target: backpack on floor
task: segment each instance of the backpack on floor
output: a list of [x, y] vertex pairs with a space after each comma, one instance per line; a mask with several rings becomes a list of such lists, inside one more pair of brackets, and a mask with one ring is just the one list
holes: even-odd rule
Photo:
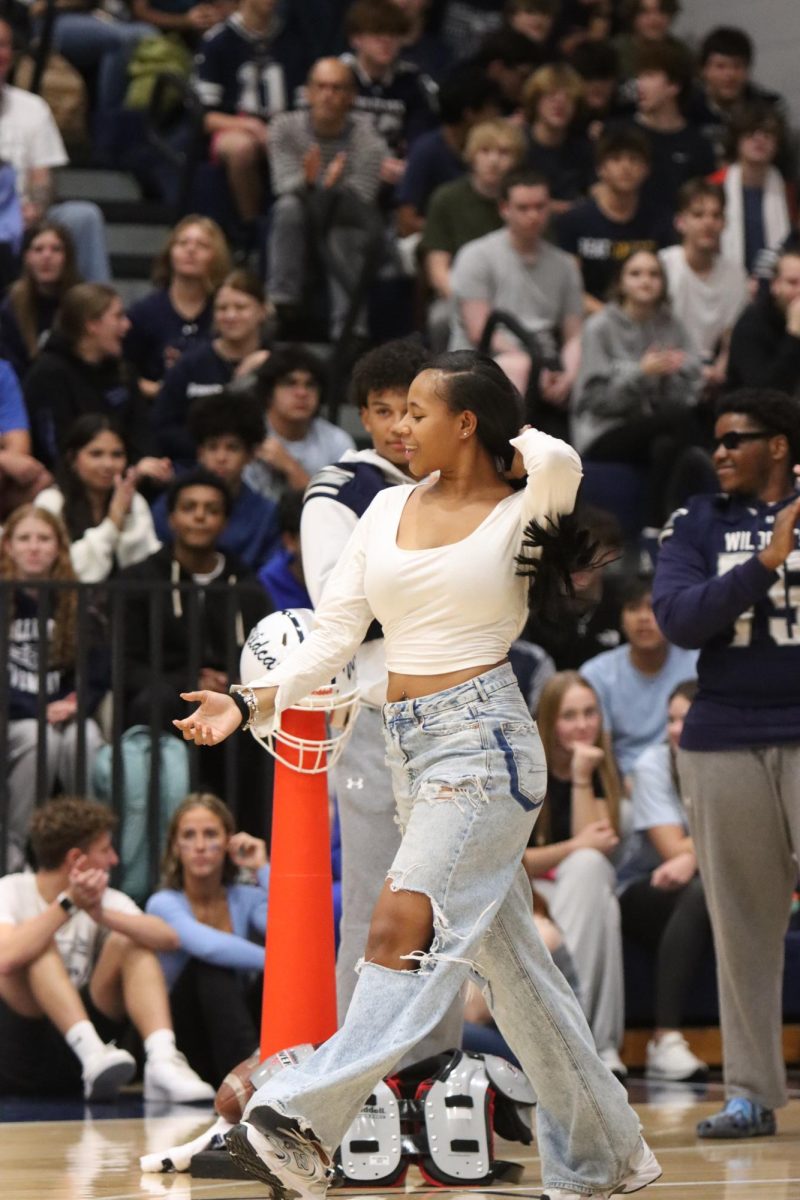
[[[158, 739], [160, 762], [159, 787], [159, 827], [157, 831], [149, 829], [148, 815], [151, 762], [151, 731], [146, 725], [130, 727], [122, 736], [119, 747], [122, 757], [122, 794], [116, 806], [122, 815], [120, 851], [121, 869], [120, 889], [141, 904], [150, 894], [156, 881], [150, 878], [150, 848], [152, 837], [158, 837], [159, 857], [165, 848], [167, 828], [172, 815], [190, 791], [188, 752], [185, 743], [177, 737], [162, 732]], [[93, 793], [98, 800], [112, 804], [112, 747], [106, 744], [97, 752], [92, 773]]]

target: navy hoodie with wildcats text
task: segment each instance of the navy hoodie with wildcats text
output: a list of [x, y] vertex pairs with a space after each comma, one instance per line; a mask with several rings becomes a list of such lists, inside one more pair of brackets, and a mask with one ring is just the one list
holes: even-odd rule
[[795, 529], [796, 547], [779, 571], [769, 571], [757, 557], [770, 540], [776, 516], [795, 495], [770, 505], [744, 496], [698, 495], [675, 513], [664, 530], [654, 583], [653, 605], [658, 624], [668, 639], [680, 647], [701, 649], [697, 667], [699, 690], [684, 723], [681, 745], [686, 750], [724, 750], [800, 741], [800, 530]]

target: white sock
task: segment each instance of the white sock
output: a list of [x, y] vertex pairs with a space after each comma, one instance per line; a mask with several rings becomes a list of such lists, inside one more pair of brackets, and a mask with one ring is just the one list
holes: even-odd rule
[[67, 1043], [79, 1059], [84, 1068], [89, 1058], [99, 1050], [104, 1049], [104, 1044], [91, 1022], [86, 1018], [75, 1023], [64, 1035]]
[[176, 1049], [175, 1036], [173, 1030], [168, 1028], [164, 1028], [155, 1031], [144, 1039], [144, 1050], [148, 1060], [168, 1058], [174, 1054]]

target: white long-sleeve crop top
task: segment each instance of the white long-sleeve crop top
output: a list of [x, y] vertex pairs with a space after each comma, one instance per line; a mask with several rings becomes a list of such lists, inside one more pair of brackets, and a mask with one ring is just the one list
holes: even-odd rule
[[515, 559], [520, 552], [523, 529], [530, 520], [555, 519], [573, 509], [582, 473], [579, 455], [565, 443], [536, 430], [527, 430], [511, 441], [520, 451], [527, 471], [526, 487], [502, 499], [470, 535], [452, 544], [426, 549], [404, 549], [397, 546], [397, 532], [403, 508], [415, 486], [399, 485], [380, 491], [360, 520], [323, 590], [311, 635], [281, 663], [248, 685], [252, 687], [277, 687], [276, 710], [280, 713], [329, 680], [354, 654], [374, 616], [383, 626], [388, 671], [402, 674], [435, 675], [498, 662], [505, 657], [512, 641], [518, 636], [526, 620], [528, 579], [518, 574]]

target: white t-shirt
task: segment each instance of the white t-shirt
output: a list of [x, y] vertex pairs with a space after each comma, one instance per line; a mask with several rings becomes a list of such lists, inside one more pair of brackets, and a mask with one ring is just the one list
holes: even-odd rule
[[583, 293], [579, 269], [570, 254], [542, 240], [533, 259], [525, 258], [514, 249], [507, 229], [503, 228], [467, 243], [456, 253], [451, 272], [453, 312], [449, 349], [471, 348], [471, 343], [463, 321], [461, 304], [476, 300], [487, 302], [491, 309], [509, 312], [528, 330], [536, 334], [542, 354], [555, 362], [558, 358], [561, 327], [566, 316], [581, 317], [583, 313]]
[[501, 661], [526, 622], [529, 579], [517, 573], [515, 557], [520, 553], [524, 527], [533, 519], [540, 523], [572, 511], [582, 474], [580, 459], [572, 447], [541, 432], [530, 429], [511, 441], [520, 450], [528, 474], [526, 487], [501, 499], [472, 534], [454, 543], [430, 549], [409, 550], [397, 547], [396, 536], [401, 514], [414, 486], [397, 485], [380, 492], [362, 517], [323, 590], [312, 634], [282, 664], [248, 684], [252, 687], [279, 686], [275, 708], [281, 712], [325, 682], [353, 656], [374, 616], [383, 627], [387, 667], [390, 672], [432, 675]]
[[62, 138], [49, 107], [41, 97], [10, 85], [5, 85], [0, 93], [0, 159], [10, 164], [18, 171], [18, 187], [23, 188], [25, 183], [24, 175], [30, 168], [63, 166], [69, 162]]
[[710, 273], [705, 277], [698, 275], [688, 265], [683, 248], [678, 244], [658, 251], [666, 274], [671, 311], [688, 331], [704, 361], [709, 362], [715, 357], [719, 342], [724, 333], [732, 328], [739, 314], [748, 302], [747, 277], [742, 266], [719, 255]]
[[[75, 988], [81, 988], [90, 978], [108, 931], [99, 925], [82, 909], [73, 914], [55, 934], [55, 943]], [[50, 907], [38, 891], [35, 874], [27, 872], [8, 875], [0, 879], [0, 924], [19, 925]], [[103, 896], [102, 905], [107, 909], [139, 915], [142, 911], [136, 903], [126, 895], [112, 888], [107, 888]]]
[[[289, 440], [276, 433], [266, 421], [266, 436], [276, 438], [291, 457], [295, 459], [311, 477], [323, 467], [339, 460], [346, 451], [355, 449], [355, 443], [347, 432], [323, 418], [315, 416], [305, 437], [301, 439]], [[268, 498], [277, 501], [286, 489], [286, 477], [279, 471], [260, 459], [255, 458], [248, 463], [243, 472], [242, 478], [247, 485]]]

